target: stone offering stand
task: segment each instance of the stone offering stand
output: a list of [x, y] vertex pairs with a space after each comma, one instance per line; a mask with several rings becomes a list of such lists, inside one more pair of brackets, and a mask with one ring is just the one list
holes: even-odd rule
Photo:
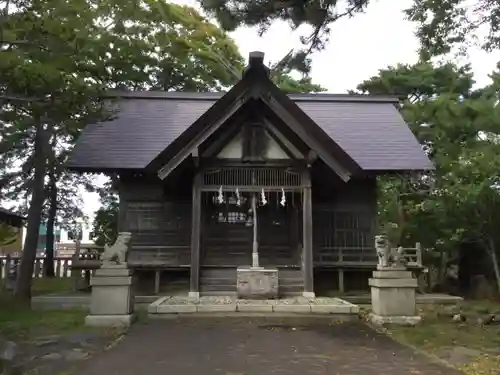
[[271, 313], [286, 314], [290, 313], [297, 314], [325, 314], [345, 318], [350, 316], [358, 318], [359, 308], [360, 307], [338, 298], [320, 298], [308, 299], [304, 297], [292, 297], [272, 300], [252, 299], [240, 299], [231, 296], [211, 297], [209, 296], [197, 298], [183, 297], [173, 297], [167, 296], [160, 298], [151, 304], [148, 309], [150, 317], [158, 317], [175, 314], [196, 313]]

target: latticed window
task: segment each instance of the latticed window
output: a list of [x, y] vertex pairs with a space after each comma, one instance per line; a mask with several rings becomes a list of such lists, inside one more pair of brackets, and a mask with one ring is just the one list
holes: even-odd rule
[[249, 186], [264, 187], [297, 187], [301, 185], [301, 174], [297, 171], [291, 168], [251, 167], [242, 168], [240, 167], [224, 167], [205, 172], [203, 180], [204, 185], [212, 186], [237, 187]]
[[227, 212], [219, 212], [218, 215], [218, 221], [221, 222], [225, 222], [231, 224], [241, 223], [245, 223], [249, 220], [249, 215], [245, 213], [241, 212], [236, 212], [231, 211]]

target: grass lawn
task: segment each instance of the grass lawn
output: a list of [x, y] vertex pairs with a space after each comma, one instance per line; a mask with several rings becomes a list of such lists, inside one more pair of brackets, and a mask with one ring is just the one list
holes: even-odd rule
[[40, 278], [36, 279], [33, 279], [32, 290], [32, 296], [36, 296], [46, 294], [59, 293], [64, 292], [68, 292], [72, 290], [73, 282], [72, 278]]
[[88, 312], [81, 310], [32, 310], [15, 306], [15, 304], [9, 297], [1, 296], [0, 301], [2, 307], [0, 310], [0, 337], [14, 341], [23, 340], [29, 340], [30, 337], [62, 333], [85, 329], [84, 323], [84, 319]]
[[477, 349], [477, 355], [472, 356], [468, 363], [458, 367], [468, 375], [500, 375], [500, 323], [483, 326], [477, 325], [476, 318], [489, 313], [500, 314], [500, 303], [490, 302], [467, 301], [462, 303], [462, 311], [468, 316], [472, 317], [471, 322], [463, 323], [453, 322], [451, 316], [443, 316], [438, 312], [443, 310], [438, 306], [422, 307], [423, 321], [418, 327], [389, 327], [387, 333], [397, 340], [412, 345], [437, 356], [446, 359], [450, 352], [458, 347], [465, 348], [461, 351], [469, 350], [473, 354]]
[[[39, 296], [39, 295], [56, 293], [67, 292], [71, 291], [72, 289], [73, 282], [71, 278], [55, 278], [38, 278], [32, 279], [32, 296]], [[4, 281], [0, 279], [0, 290], [4, 290]]]
[[[29, 340], [30, 337], [37, 336], [68, 333], [76, 331], [80, 331], [97, 330], [84, 326], [84, 316], [88, 315], [88, 311], [82, 309], [64, 310], [34, 310], [28, 309], [24, 306], [18, 306], [11, 296], [4, 292], [0, 282], [0, 337], [15, 340]], [[67, 292], [72, 290], [73, 282], [71, 278], [41, 278], [32, 280], [32, 296], [37, 296], [47, 294]], [[139, 311], [136, 312], [141, 321], [145, 321], [147, 317], [147, 311]], [[109, 331], [104, 334], [115, 334], [114, 329]], [[96, 329], [102, 331], [102, 329]]]
[[[0, 294], [0, 337], [16, 340], [20, 340], [27, 339], [33, 335], [53, 334], [76, 330], [84, 329], [84, 318], [88, 313], [83, 310], [31, 310], [23, 306], [19, 306], [13, 298], [3, 290]], [[68, 291], [71, 290], [71, 279], [67, 278], [42, 278], [38, 279], [33, 279], [32, 290], [32, 296]]]
[[[115, 341], [124, 331], [122, 327], [110, 328], [89, 327], [85, 326], [85, 317], [89, 313], [84, 309], [62, 310], [33, 310], [17, 301], [8, 293], [4, 289], [0, 289], [0, 338], [12, 341], [19, 345], [20, 349], [14, 362], [17, 366], [21, 366], [23, 375], [34, 374], [55, 374], [66, 375], [72, 373], [75, 363], [68, 355], [90, 355], [97, 350], [102, 350]], [[32, 286], [32, 296], [71, 291], [71, 279], [52, 278], [54, 279], [34, 279]], [[55, 355], [49, 362], [44, 356]], [[48, 340], [49, 344], [38, 344]]]

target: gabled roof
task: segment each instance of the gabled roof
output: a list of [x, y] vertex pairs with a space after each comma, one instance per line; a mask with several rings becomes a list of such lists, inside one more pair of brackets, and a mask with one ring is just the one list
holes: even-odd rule
[[[127, 169], [144, 169], [163, 152], [169, 149], [174, 154], [179, 151], [174, 144], [183, 145], [188, 138], [194, 136], [196, 129], [191, 127], [195, 122], [212, 121], [205, 113], [214, 105], [223, 106], [219, 100], [224, 94], [216, 93], [127, 92], [110, 95], [119, 98], [117, 103], [119, 111], [115, 120], [87, 126], [77, 143], [67, 165], [70, 169], [84, 171], [107, 171]], [[296, 115], [308, 118], [317, 125], [316, 136], [325, 135], [323, 145], [327, 147], [339, 147], [362, 169], [368, 171], [397, 171], [428, 170], [434, 168], [413, 134], [404, 121], [396, 106], [398, 100], [394, 98], [360, 95], [308, 94], [285, 95], [278, 89], [278, 102], [288, 101], [288, 110], [292, 110]], [[225, 105], [229, 105], [232, 99], [228, 98]], [[205, 120], [199, 121], [205, 115]]]
[[291, 130], [312, 150], [344, 181], [349, 180], [351, 175], [359, 171], [360, 167], [350, 156], [270, 80], [268, 68], [263, 64], [263, 53], [254, 52], [250, 54], [249, 64], [241, 80], [201, 116], [173, 142], [169, 145], [147, 166], [154, 170], [159, 161], [164, 161], [157, 175], [162, 179], [166, 178], [178, 165], [193, 153], [198, 154], [198, 149], [212, 134], [231, 120], [240, 111], [256, 103], [260, 103], [259, 110], [268, 110], [283, 122]]
[[0, 207], [0, 223], [6, 223], [12, 226], [17, 227], [22, 227], [24, 219], [26, 218], [21, 215], [17, 214], [9, 210]]

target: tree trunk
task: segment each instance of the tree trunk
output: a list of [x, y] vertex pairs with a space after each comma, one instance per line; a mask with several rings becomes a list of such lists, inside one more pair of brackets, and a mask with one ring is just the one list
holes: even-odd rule
[[22, 254], [21, 262], [15, 288], [15, 297], [28, 305], [31, 297], [31, 283], [38, 241], [42, 210], [44, 201], [44, 181], [46, 170], [46, 143], [48, 143], [47, 133], [42, 122], [39, 118], [36, 124], [36, 129], [34, 151], [34, 178], [30, 203], [28, 212], [26, 236]]
[[397, 201], [398, 205], [397, 207], [398, 213], [398, 232], [397, 243], [393, 245], [397, 247], [401, 246], [405, 246], [406, 235], [408, 223], [408, 218], [406, 198], [407, 186], [407, 181], [403, 178], [401, 181], [401, 185], [399, 189]]
[[49, 202], [49, 206], [47, 223], [46, 246], [46, 256], [44, 264], [44, 276], [49, 277], [55, 277], [54, 264], [55, 233], [54, 235], [57, 207], [57, 190], [55, 170], [51, 169], [49, 177], [49, 190], [48, 188], [49, 196], [48, 195]]
[[496, 252], [496, 248], [494, 243], [490, 238], [488, 252], [492, 260], [494, 273], [496, 281], [497, 289], [497, 293], [500, 294], [500, 272], [497, 255]]

